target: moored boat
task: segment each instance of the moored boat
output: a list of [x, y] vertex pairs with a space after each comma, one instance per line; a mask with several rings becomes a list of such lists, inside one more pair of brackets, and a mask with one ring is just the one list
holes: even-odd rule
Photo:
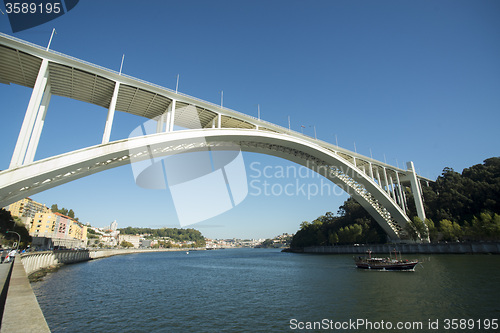
[[356, 267], [364, 269], [389, 270], [413, 270], [418, 263], [418, 259], [412, 259], [412, 260], [397, 258], [397, 252], [395, 258], [371, 258], [371, 251], [368, 251], [368, 258], [364, 257], [358, 257], [355, 259]]

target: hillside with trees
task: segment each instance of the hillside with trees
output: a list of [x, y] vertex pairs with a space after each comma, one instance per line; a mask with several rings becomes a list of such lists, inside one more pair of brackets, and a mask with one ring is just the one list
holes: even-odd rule
[[[417, 216], [412, 194], [408, 187], [406, 192], [408, 211], [411, 221], [405, 231], [407, 239], [416, 239], [419, 233], [423, 236], [430, 236], [431, 241], [500, 241], [500, 157], [486, 159], [483, 164], [478, 164], [466, 169], [459, 173], [450, 168], [445, 168], [435, 182], [423, 187], [424, 204], [427, 218], [425, 224]], [[329, 212], [311, 222], [303, 222], [291, 243], [291, 247], [316, 246], [361, 243], [384, 243], [386, 239], [385, 233], [369, 214], [350, 197], [339, 209], [336, 216]]]
[[478, 164], [466, 169], [459, 173], [450, 168], [445, 168], [441, 176], [428, 188], [423, 187], [424, 202], [427, 218], [426, 223], [429, 228], [431, 240], [436, 241], [440, 240], [451, 241], [493, 241], [500, 240], [500, 157], [494, 157], [486, 160], [482, 164]]
[[128, 228], [124, 228], [118, 229], [121, 234], [125, 234], [134, 235], [139, 234], [143, 235], [148, 239], [157, 239], [159, 238], [170, 239], [176, 242], [195, 242], [198, 247], [205, 247], [205, 239], [201, 232], [195, 229], [191, 228], [186, 229], [172, 228], [162, 228], [158, 229], [146, 228], [126, 227]]
[[294, 236], [291, 243], [292, 248], [311, 246], [322, 246], [342, 244], [365, 243], [380, 243], [385, 241], [385, 233], [372, 217], [366, 211], [362, 206], [353, 199], [349, 197], [339, 209], [336, 216], [331, 211], [317, 218], [311, 222], [301, 222], [300, 229]]
[[56, 212], [69, 217], [78, 221], [78, 218], [75, 217], [75, 212], [71, 209], [69, 209], [69, 210], [63, 207], [64, 208], [58, 208], [58, 206], [57, 204], [53, 204], [51, 207], [51, 211], [55, 213], [57, 213]]

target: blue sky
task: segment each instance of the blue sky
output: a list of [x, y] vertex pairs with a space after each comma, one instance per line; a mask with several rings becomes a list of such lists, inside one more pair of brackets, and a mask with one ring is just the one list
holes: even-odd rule
[[[175, 90], [176, 76], [180, 74], [179, 91], [215, 103], [220, 102], [220, 91], [224, 90], [224, 106], [255, 116], [260, 103], [261, 118], [286, 127], [290, 116], [292, 129], [312, 135], [315, 127], [319, 139], [335, 143], [336, 135], [340, 146], [361, 153], [402, 168], [411, 159], [421, 175], [434, 179], [448, 166], [458, 171], [499, 154], [500, 130], [500, 1], [247, 1], [82, 1], [73, 10], [55, 20], [13, 35], [6, 15], [0, 15], [0, 31], [40, 45], [47, 45], [53, 27], [57, 30], [51, 49], [118, 71], [124, 53], [123, 73]], [[135, 185], [130, 165], [81, 179], [33, 196], [36, 201], [74, 209], [81, 221], [104, 227], [114, 220], [121, 226], [179, 227], [170, 192], [140, 189]], [[301, 222], [338, 209], [346, 195], [316, 195], [310, 198], [299, 193], [295, 195], [250, 195], [238, 207], [194, 226], [210, 237], [261, 238], [297, 230]], [[101, 143], [107, 109], [53, 95], [36, 157], [38, 159]], [[1, 113], [4, 120], [0, 137], [0, 170], [8, 167], [32, 89], [17, 86], [0, 85]], [[117, 112], [111, 140], [126, 138], [144, 120]], [[248, 176], [256, 174], [249, 165], [276, 169], [293, 165], [274, 157], [244, 153]], [[274, 177], [267, 181], [283, 185], [296, 179]], [[321, 185], [321, 179], [305, 177], [300, 182]]]

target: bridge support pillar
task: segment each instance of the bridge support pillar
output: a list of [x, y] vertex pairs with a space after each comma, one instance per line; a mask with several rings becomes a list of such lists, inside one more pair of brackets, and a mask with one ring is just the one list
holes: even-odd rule
[[157, 122], [157, 127], [156, 131], [157, 133], [161, 133], [165, 131], [166, 131], [165, 125], [167, 121], [166, 122], [168, 115], [168, 109], [165, 113], [160, 116]]
[[387, 174], [386, 168], [384, 167], [383, 166], [384, 180], [386, 185], [386, 189], [385, 190], [390, 197], [390, 191], [388, 179]]
[[382, 189], [383, 187], [381, 181], [379, 169], [377, 166], [376, 172], [377, 176], [378, 184]]
[[394, 188], [394, 184], [392, 176], [389, 176], [391, 190], [392, 198], [397, 202], [396, 196]]
[[171, 132], [174, 130], [175, 118], [176, 100], [173, 99], [171, 103], [168, 108], [167, 113], [167, 126], [166, 130], [167, 132]]
[[417, 176], [414, 165], [412, 161], [408, 162], [407, 163], [407, 167], [410, 172], [409, 174], [410, 178], [411, 187], [414, 198], [415, 203], [418, 217], [423, 221], [425, 221], [426, 217], [424, 207], [423, 205], [422, 194], [421, 190]]
[[24, 164], [29, 142], [35, 126], [35, 122], [47, 84], [48, 78], [48, 60], [43, 58], [37, 77], [22, 125], [14, 151], [12, 159], [9, 168], [14, 168]]
[[400, 202], [400, 206], [405, 214], [406, 214], [406, 201], [403, 195], [400, 179], [397, 171], [396, 174], [396, 179], [398, 186], [398, 194]]
[[103, 144], [109, 143], [114, 115], [117, 101], [120, 83], [116, 81], [113, 94], [109, 108], [104, 132], [103, 136], [102, 143]]
[[32, 135], [29, 143], [25, 160], [25, 163], [30, 163], [34, 161], [34, 159], [40, 138], [51, 97], [51, 88], [50, 84], [47, 84], [44, 92], [42, 101], [38, 111]]

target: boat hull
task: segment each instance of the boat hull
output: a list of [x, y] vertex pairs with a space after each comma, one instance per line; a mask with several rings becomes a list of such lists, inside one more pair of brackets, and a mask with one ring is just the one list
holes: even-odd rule
[[413, 270], [418, 263], [419, 262], [398, 263], [378, 264], [374, 264], [362, 262], [356, 263], [356, 267], [363, 269], [387, 270]]

